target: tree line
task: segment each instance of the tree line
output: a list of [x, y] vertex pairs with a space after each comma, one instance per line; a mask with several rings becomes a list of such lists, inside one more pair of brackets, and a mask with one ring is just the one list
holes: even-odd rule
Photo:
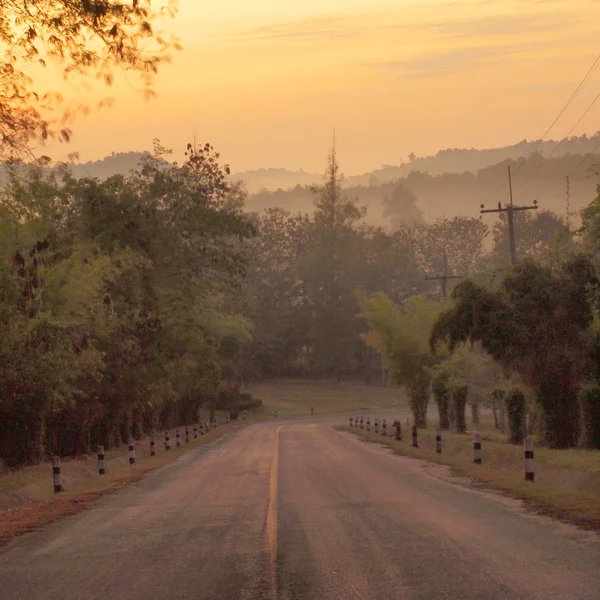
[[[565, 447], [593, 438], [581, 421], [582, 410], [593, 416], [596, 314], [597, 285], [594, 256], [568, 258], [576, 242], [562, 219], [550, 213], [518, 216], [519, 251], [529, 257], [511, 269], [507, 264], [505, 225], [501, 221], [491, 230], [478, 219], [465, 217], [399, 224], [393, 229], [366, 224], [364, 207], [343, 190], [334, 149], [329, 158], [323, 185], [313, 186], [314, 212], [294, 214], [276, 207], [257, 214], [244, 211], [244, 187], [228, 182], [229, 169], [210, 145], [188, 148], [183, 165], [164, 161], [167, 151], [157, 142], [134, 172], [105, 179], [75, 178], [65, 169], [47, 170], [45, 164], [8, 163], [9, 182], [3, 189], [0, 210], [0, 328], [0, 457], [8, 466], [35, 462], [50, 454], [82, 454], [101, 442], [107, 448], [151, 430], [196, 420], [199, 408], [239, 410], [243, 381], [268, 377], [380, 378], [382, 356], [391, 381], [406, 388], [417, 425], [426, 426], [426, 407], [432, 393], [441, 408], [440, 424], [461, 427], [468, 398], [475, 419], [479, 404], [492, 402], [493, 392], [516, 382], [534, 393], [548, 442]], [[441, 297], [436, 283], [424, 279], [444, 269], [444, 256], [451, 270], [467, 278], [454, 289], [451, 302]], [[594, 249], [598, 199], [584, 212], [587, 246]], [[566, 241], [566, 249], [554, 249], [558, 234]], [[453, 393], [464, 410], [454, 410]], [[489, 251], [485, 239], [491, 235], [493, 244]]]

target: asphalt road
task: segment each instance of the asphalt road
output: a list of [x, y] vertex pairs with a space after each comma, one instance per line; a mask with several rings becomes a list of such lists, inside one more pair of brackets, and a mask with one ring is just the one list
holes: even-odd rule
[[15, 600], [154, 600], [317, 600], [405, 600], [598, 600], [600, 596], [600, 536], [522, 512], [517, 502], [473, 489], [451, 480], [440, 467], [391, 455], [378, 445], [361, 443], [350, 434], [333, 431], [330, 420], [277, 423], [250, 426], [211, 446], [192, 451], [173, 464], [150, 473], [144, 480], [103, 500], [96, 507], [35, 533], [16, 539], [0, 556], [0, 598]]

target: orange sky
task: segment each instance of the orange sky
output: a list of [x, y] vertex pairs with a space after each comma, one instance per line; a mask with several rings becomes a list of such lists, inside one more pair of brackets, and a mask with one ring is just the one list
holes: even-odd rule
[[[600, 0], [292, 0], [180, 0], [180, 13], [167, 27], [180, 37], [185, 48], [160, 74], [155, 87], [158, 98], [147, 103], [121, 76], [109, 91], [96, 87], [89, 92], [79, 83], [62, 88], [70, 98], [91, 102], [108, 93], [117, 97], [113, 108], [96, 111], [76, 122], [72, 144], [51, 147], [49, 154], [63, 160], [68, 152], [79, 151], [81, 160], [91, 160], [118, 151], [149, 149], [155, 136], [179, 155], [195, 131], [198, 142], [210, 141], [235, 171], [264, 167], [281, 167], [322, 172], [334, 125], [342, 171], [349, 175], [371, 170], [383, 164], [397, 164], [411, 152], [429, 154], [448, 147], [492, 147], [540, 137], [571, 94], [600, 51], [597, 26], [600, 21]], [[548, 137], [562, 138], [600, 90], [600, 67], [569, 111]], [[574, 133], [600, 130], [600, 101]]]

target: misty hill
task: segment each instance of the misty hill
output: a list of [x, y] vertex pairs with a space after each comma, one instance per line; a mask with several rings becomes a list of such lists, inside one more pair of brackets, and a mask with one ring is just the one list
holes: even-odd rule
[[559, 142], [550, 140], [542, 142], [524, 140], [514, 145], [500, 148], [486, 149], [449, 149], [441, 150], [435, 155], [423, 157], [418, 157], [413, 154], [409, 155], [409, 162], [402, 163], [398, 166], [386, 165], [376, 171], [348, 178], [348, 183], [355, 185], [368, 185], [374, 183], [391, 181], [406, 176], [412, 171], [421, 171], [435, 176], [447, 173], [462, 173], [466, 171], [475, 172], [508, 160], [514, 161], [534, 154], [550, 158], [557, 158], [571, 154], [583, 155], [588, 154], [598, 154], [600, 150], [600, 131], [590, 137], [585, 134], [579, 137], [575, 136]]
[[76, 178], [89, 177], [94, 177], [102, 180], [116, 174], [126, 174], [138, 167], [142, 158], [149, 155], [149, 152], [137, 152], [131, 151], [127, 152], [112, 153], [111, 155], [99, 160], [83, 162], [82, 163], [70, 161], [65, 163]]
[[232, 178], [237, 181], [243, 181], [250, 193], [267, 190], [289, 189], [298, 186], [308, 186], [322, 181], [322, 174], [310, 173], [303, 170], [295, 171], [291, 171], [281, 168], [269, 168], [265, 169], [250, 170], [238, 173], [233, 173]]
[[[352, 178], [346, 181], [346, 192], [368, 208], [367, 221], [377, 224], [388, 224], [389, 220], [383, 218], [383, 198], [393, 195], [394, 189], [401, 185], [411, 191], [417, 199], [416, 206], [425, 220], [432, 220], [439, 216], [478, 215], [481, 203], [492, 209], [499, 202], [508, 202], [507, 168], [510, 163], [513, 173], [514, 204], [530, 204], [535, 200], [539, 201], [540, 208], [550, 210], [564, 216], [567, 210], [567, 176], [569, 176], [569, 200], [571, 212], [577, 212], [595, 198], [598, 179], [592, 168], [600, 163], [600, 156], [591, 154], [583, 155], [567, 155], [557, 158], [546, 159], [537, 154], [528, 159], [508, 160], [480, 169], [476, 172], [448, 173], [434, 175], [419, 171], [411, 171], [405, 176], [383, 183], [371, 178], [370, 185], [352, 185]], [[307, 186], [297, 186], [290, 190], [264, 191], [251, 195], [247, 204], [250, 210], [260, 211], [270, 206], [280, 206], [292, 211], [312, 211], [313, 196]]]
[[[524, 140], [511, 146], [489, 149], [449, 149], [441, 150], [435, 155], [420, 157], [411, 154], [408, 161], [395, 165], [385, 165], [375, 171], [348, 177], [345, 182], [350, 186], [375, 186], [407, 177], [413, 171], [418, 171], [435, 176], [447, 173], [463, 173], [467, 171], [474, 173], [507, 160], [515, 160], [528, 156], [533, 152], [545, 157], [557, 158], [571, 154], [598, 154], [600, 150], [600, 131], [590, 137], [586, 135], [572, 137], [560, 143], [553, 141], [540, 142]], [[322, 173], [312, 173], [302, 170], [291, 171], [283, 168], [265, 168], [233, 173], [231, 179], [244, 182], [249, 192], [256, 193], [266, 190], [286, 190], [321, 182]], [[115, 174], [125, 174], [137, 167], [141, 158], [148, 152], [118, 152], [99, 160], [83, 162], [66, 162], [75, 177], [91, 176], [102, 179]]]

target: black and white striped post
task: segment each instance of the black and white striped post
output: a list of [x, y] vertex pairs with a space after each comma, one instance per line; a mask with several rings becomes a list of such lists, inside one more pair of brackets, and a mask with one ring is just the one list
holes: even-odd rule
[[349, 426], [352, 427], [353, 425], [353, 418], [351, 415], [349, 418]]
[[379, 432], [379, 419], [375, 418], [374, 421], [374, 430], [375, 434], [378, 434]]
[[53, 456], [53, 475], [54, 493], [58, 493], [63, 491], [61, 471], [61, 459], [57, 456]]
[[525, 481], [535, 482], [535, 474], [534, 451], [534, 442], [532, 436], [527, 436], [524, 441], [525, 470]]
[[98, 468], [99, 475], [101, 475], [105, 474], [105, 459], [104, 446], [100, 445], [99, 445], [97, 450]]
[[366, 430], [369, 431], [370, 431], [370, 417], [367, 417], [366, 424]]
[[190, 442], [189, 433], [189, 429], [187, 425], [185, 427], [185, 442], [188, 443]]
[[135, 450], [134, 441], [132, 437], [131, 436], [128, 440], [129, 461], [130, 466], [131, 465], [135, 463]]
[[398, 420], [395, 425], [396, 427], [395, 439], [399, 441], [403, 440], [402, 439], [401, 424], [400, 420]]
[[198, 429], [197, 424], [194, 424], [193, 429], [194, 440], [195, 439], [197, 439], [198, 435]]
[[382, 431], [382, 435], [385, 437], [387, 437], [387, 423], [385, 417], [383, 420]]
[[397, 401], [395, 398], [393, 401], [393, 407], [396, 407], [397, 405]]
[[436, 453], [441, 454], [442, 452], [442, 436], [441, 429], [437, 428], [439, 429], [436, 429]]
[[278, 415], [278, 413], [276, 409], [274, 411], [274, 418], [277, 419]]
[[482, 464], [481, 435], [477, 432], [475, 432], [473, 437], [474, 459], [474, 464]]
[[176, 432], [176, 447], [180, 447], [181, 444], [180, 433], [179, 429], [177, 427]]
[[156, 453], [155, 434], [156, 433], [152, 432], [150, 438], [150, 455], [155, 457]]
[[247, 411], [248, 410], [244, 409], [243, 416], [243, 420], [246, 420], [247, 418]]
[[165, 451], [169, 451], [171, 448], [171, 443], [168, 429], [166, 432], [165, 430], [165, 439], [164, 443], [165, 447]]
[[412, 447], [417, 448], [419, 447], [418, 442], [418, 431], [416, 425], [412, 425]]
[[362, 415], [360, 418], [360, 429], [364, 429], [364, 418]]

